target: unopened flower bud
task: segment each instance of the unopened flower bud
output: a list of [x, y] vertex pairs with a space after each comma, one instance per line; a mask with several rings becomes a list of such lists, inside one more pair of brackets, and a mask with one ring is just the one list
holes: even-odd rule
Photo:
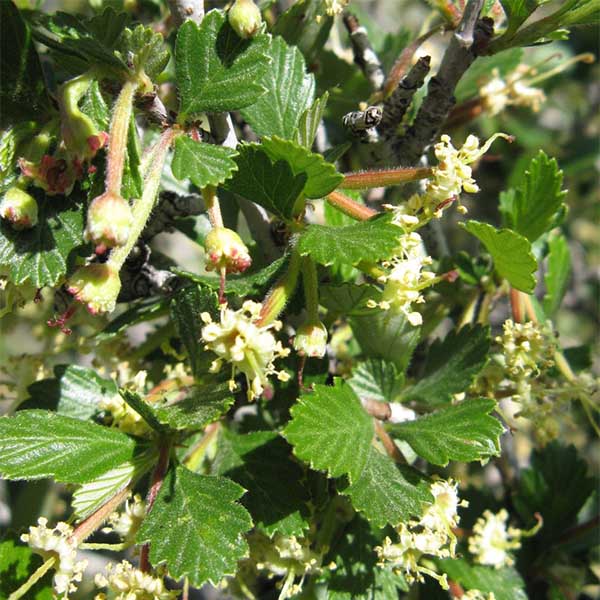
[[206, 267], [207, 270], [220, 269], [225, 268], [227, 273], [239, 273], [245, 271], [251, 264], [251, 259], [246, 246], [238, 234], [230, 229], [222, 227], [215, 227], [208, 234], [205, 239], [205, 248], [208, 260]]
[[69, 279], [67, 283], [67, 290], [74, 296], [76, 300], [86, 305], [88, 310], [92, 315], [114, 311], [117, 297], [121, 287], [121, 283], [118, 272], [108, 264], [93, 263], [79, 268]]
[[228, 14], [229, 23], [234, 30], [241, 38], [246, 39], [253, 37], [262, 25], [262, 18], [260, 10], [253, 0], [236, 0]]
[[304, 356], [321, 358], [325, 355], [328, 336], [327, 330], [324, 324], [319, 322], [305, 324], [298, 328], [294, 341], [294, 347], [297, 352]]
[[17, 187], [12, 187], [8, 189], [0, 203], [0, 217], [9, 221], [15, 230], [20, 230], [32, 228], [38, 223], [38, 206], [36, 200], [29, 194], [23, 190]]
[[108, 248], [124, 245], [128, 237], [132, 221], [132, 213], [128, 202], [120, 196], [107, 192], [94, 199], [89, 207], [87, 215], [87, 223], [84, 237], [95, 244]]

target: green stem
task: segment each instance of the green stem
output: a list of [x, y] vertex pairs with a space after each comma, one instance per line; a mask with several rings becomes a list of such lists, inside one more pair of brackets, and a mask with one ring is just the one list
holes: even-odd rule
[[404, 168], [388, 169], [350, 173], [344, 174], [344, 179], [338, 187], [341, 189], [352, 189], [359, 190], [378, 187], [384, 187], [393, 185], [397, 185], [430, 177], [432, 173], [432, 169], [428, 167], [423, 167], [419, 168]]
[[24, 584], [9, 595], [8, 600], [18, 600], [24, 596], [52, 567], [56, 561], [56, 557], [51, 557], [42, 564], [29, 578]]
[[319, 307], [318, 281], [316, 265], [313, 259], [309, 255], [302, 258], [301, 265], [305, 298], [306, 302], [306, 307], [308, 315], [308, 320], [311, 324], [319, 321], [318, 309]]
[[328, 195], [326, 199], [328, 203], [350, 217], [360, 221], [368, 220], [379, 212], [359, 203], [339, 192], [333, 191]]
[[269, 293], [264, 301], [260, 316], [256, 324], [259, 326], [266, 326], [273, 322], [281, 312], [291, 297], [295, 290], [297, 283], [300, 266], [301, 258], [298, 252], [294, 249], [291, 256], [287, 271], [274, 286]]
[[202, 193], [211, 225], [214, 228], [223, 228], [224, 226], [219, 200], [216, 194], [216, 189], [212, 186], [208, 186], [202, 189]]
[[78, 546], [82, 550], [105, 550], [115, 552], [120, 552], [128, 548], [132, 544], [124, 543], [117, 544], [101, 543], [83, 543]]
[[107, 263], [118, 272], [121, 268], [140, 236], [153, 209], [160, 184], [164, 162], [175, 134], [172, 129], [167, 129], [162, 134], [157, 144], [144, 184], [142, 196], [135, 203], [132, 208], [133, 222], [126, 244], [113, 250]]
[[129, 80], [124, 83], [115, 103], [109, 131], [109, 142], [107, 158], [106, 192], [115, 194], [120, 196], [129, 127], [132, 112], [133, 100], [138, 84], [135, 80]]

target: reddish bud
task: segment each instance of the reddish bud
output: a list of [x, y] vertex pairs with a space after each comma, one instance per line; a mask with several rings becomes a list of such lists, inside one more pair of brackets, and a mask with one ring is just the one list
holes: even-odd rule
[[38, 221], [38, 206], [36, 200], [29, 194], [23, 190], [17, 187], [11, 187], [6, 192], [0, 203], [0, 217], [10, 222], [11, 226], [16, 230], [28, 229], [34, 227]]
[[229, 229], [222, 227], [215, 227], [208, 234], [205, 239], [205, 248], [208, 260], [206, 270], [220, 269], [225, 268], [227, 273], [239, 273], [245, 271], [251, 264], [251, 259], [246, 246], [237, 233]]

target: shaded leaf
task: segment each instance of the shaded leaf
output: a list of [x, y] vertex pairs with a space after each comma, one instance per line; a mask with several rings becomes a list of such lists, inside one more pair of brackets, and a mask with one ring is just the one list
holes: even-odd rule
[[556, 313], [560, 307], [562, 301], [567, 289], [571, 273], [571, 257], [568, 243], [564, 235], [560, 234], [549, 238], [548, 245], [547, 269], [544, 281], [546, 289], [546, 293], [543, 300], [543, 306], [545, 314], [548, 318], [552, 318]]
[[[43, 560], [39, 555], [35, 554], [30, 547], [13, 539], [7, 538], [0, 541], [0, 599], [5, 600], [15, 591], [29, 579], [30, 575], [36, 571], [42, 564]], [[50, 571], [26, 593], [29, 600], [52, 600], [54, 596], [52, 586], [52, 575]]]
[[[326, 91], [322, 96], [316, 99], [310, 107], [306, 109], [299, 119], [298, 126], [293, 139], [302, 146], [309, 149], [312, 148], [313, 143], [317, 134], [318, 128], [323, 118], [329, 95]], [[336, 160], [325, 156], [325, 160], [332, 163]]]
[[394, 402], [401, 391], [404, 380], [403, 374], [399, 373], [394, 363], [379, 359], [373, 358], [361, 363], [353, 370], [352, 375], [348, 382], [359, 397], [382, 402]]

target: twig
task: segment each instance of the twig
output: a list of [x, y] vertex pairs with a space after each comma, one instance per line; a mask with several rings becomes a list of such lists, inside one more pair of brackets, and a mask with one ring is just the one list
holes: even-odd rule
[[168, 0], [170, 11], [174, 21], [174, 23], [177, 28], [182, 25], [185, 20], [191, 20], [199, 24], [202, 20], [204, 16], [204, 0]]
[[379, 213], [377, 211], [359, 203], [339, 192], [333, 191], [326, 198], [327, 202], [345, 214], [357, 220], [365, 221]]
[[379, 420], [375, 420], [375, 431], [383, 445], [388, 455], [398, 464], [407, 464], [406, 460]]
[[[401, 157], [405, 164], [415, 164], [428, 146], [435, 140], [455, 103], [454, 91], [460, 79], [479, 54], [487, 45], [493, 33], [493, 21], [487, 18], [476, 21], [484, 0], [470, 0], [465, 10], [463, 18], [446, 51], [437, 75], [430, 80], [427, 94], [412, 125], [394, 147], [395, 155]], [[468, 40], [473, 40], [473, 44], [468, 44]]]
[[379, 58], [372, 46], [365, 28], [361, 26], [357, 18], [351, 14], [347, 14], [343, 16], [343, 21], [349, 33], [354, 55], [354, 61], [361, 69], [369, 82], [372, 91], [376, 92], [380, 90], [384, 84], [385, 76], [380, 59]]
[[205, 211], [203, 198], [198, 194], [194, 194], [180, 195], [170, 191], [162, 191], [159, 195], [159, 199], [153, 212], [141, 235], [143, 240], [148, 241], [158, 234], [164, 231], [172, 231], [177, 219], [198, 215]]

